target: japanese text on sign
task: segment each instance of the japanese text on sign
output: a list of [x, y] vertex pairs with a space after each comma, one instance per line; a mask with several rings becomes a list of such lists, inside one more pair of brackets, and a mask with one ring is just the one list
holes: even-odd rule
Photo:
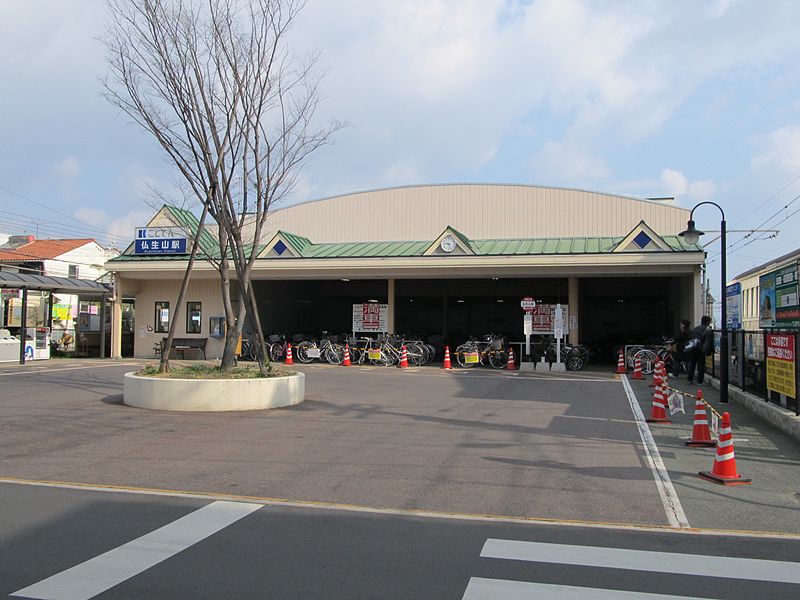
[[766, 358], [767, 366], [767, 388], [771, 390], [796, 399], [795, 378], [795, 336], [780, 334], [767, 334]]
[[367, 303], [362, 304], [353, 304], [352, 329], [353, 332], [388, 332], [388, 304]]

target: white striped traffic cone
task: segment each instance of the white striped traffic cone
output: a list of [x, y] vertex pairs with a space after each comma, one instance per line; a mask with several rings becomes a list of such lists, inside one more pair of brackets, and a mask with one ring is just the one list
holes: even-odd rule
[[698, 475], [702, 478], [707, 480], [725, 485], [742, 485], [751, 483], [751, 479], [742, 478], [737, 472], [731, 426], [730, 417], [729, 413], [725, 412], [722, 416], [722, 420], [714, 463], [710, 472], [699, 472]]
[[698, 390], [693, 423], [692, 437], [684, 442], [686, 445], [692, 447], [715, 447], [718, 443], [712, 439], [708, 422], [706, 405], [703, 399], [703, 395], [702, 390]]

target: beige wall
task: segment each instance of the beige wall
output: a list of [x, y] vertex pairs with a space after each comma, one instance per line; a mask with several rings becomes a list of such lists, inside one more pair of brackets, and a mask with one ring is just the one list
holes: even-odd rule
[[[180, 280], [157, 280], [141, 281], [123, 280], [124, 295], [135, 295], [134, 356], [145, 358], [153, 358], [153, 346], [168, 334], [155, 332], [155, 302], [165, 301], [170, 303], [171, 319], [178, 319], [177, 327], [175, 336], [179, 338], [200, 338], [209, 336], [209, 317], [225, 315], [218, 281], [210, 280], [201, 280], [191, 281], [183, 305], [176, 309], [175, 304], [180, 288]], [[202, 302], [201, 334], [186, 334], [186, 302]], [[206, 354], [209, 359], [221, 357], [224, 341], [210, 338], [206, 347]], [[154, 330], [145, 332], [144, 337], [140, 334], [142, 326], [148, 330], [148, 326]]]
[[355, 193], [297, 205], [274, 211], [268, 220], [268, 231], [263, 239], [267, 241], [275, 231], [282, 230], [305, 236], [315, 242], [334, 242], [396, 240], [433, 240], [447, 225], [451, 225], [468, 237], [475, 239], [529, 237], [624, 236], [642, 220], [662, 235], [676, 234], [685, 229], [690, 211], [667, 202], [656, 202], [577, 190], [515, 185], [459, 184], [452, 185], [415, 186]]

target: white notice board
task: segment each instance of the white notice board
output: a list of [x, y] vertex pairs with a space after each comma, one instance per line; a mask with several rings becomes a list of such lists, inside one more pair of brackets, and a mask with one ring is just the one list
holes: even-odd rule
[[388, 332], [388, 304], [367, 303], [362, 304], [353, 304], [352, 329], [353, 332]]

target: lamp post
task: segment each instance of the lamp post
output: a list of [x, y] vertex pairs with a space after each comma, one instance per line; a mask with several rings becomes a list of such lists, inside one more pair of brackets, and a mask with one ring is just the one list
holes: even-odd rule
[[727, 289], [726, 278], [726, 223], [724, 211], [717, 203], [706, 201], [694, 206], [690, 214], [690, 219], [687, 225], [687, 229], [679, 234], [690, 245], [696, 245], [704, 232], [697, 230], [693, 219], [694, 211], [702, 205], [709, 204], [718, 208], [722, 216], [720, 229], [721, 251], [721, 285], [720, 292], [721, 314], [720, 373], [720, 402], [728, 403], [729, 366], [728, 347], [727, 317], [726, 294]]

